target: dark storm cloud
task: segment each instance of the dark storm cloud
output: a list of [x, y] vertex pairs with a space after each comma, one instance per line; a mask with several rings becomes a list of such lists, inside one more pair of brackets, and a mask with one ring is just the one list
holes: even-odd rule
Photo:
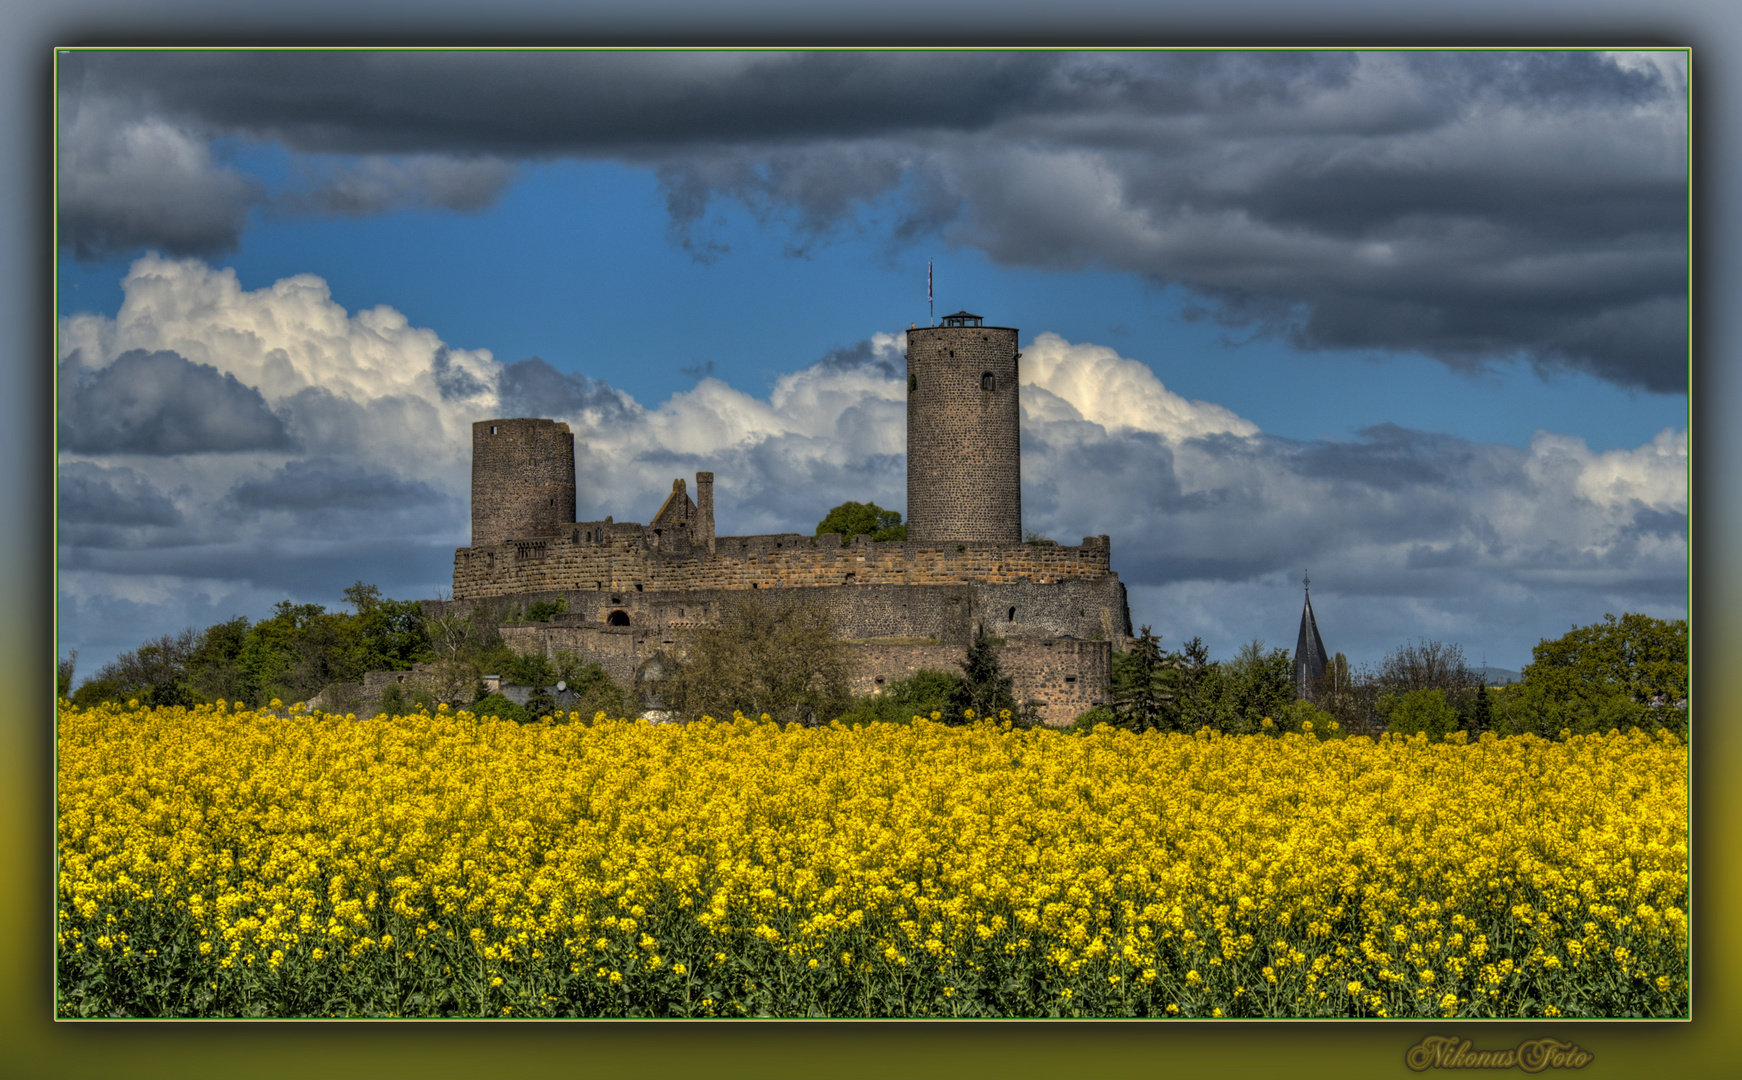
[[518, 172], [513, 164], [493, 158], [457, 159], [421, 154], [405, 161], [373, 156], [354, 164], [328, 161], [305, 167], [298, 177], [301, 193], [287, 198], [286, 209], [304, 209], [345, 216], [361, 216], [409, 208], [439, 208], [460, 211], [477, 211], [493, 205]]
[[63, 228], [81, 257], [150, 243], [188, 252], [231, 245], [256, 194], [238, 174], [206, 159], [205, 140], [220, 135], [280, 143], [302, 157], [282, 207], [353, 215], [415, 204], [476, 209], [496, 199], [520, 161], [607, 156], [657, 170], [677, 242], [704, 260], [727, 254], [705, 229], [709, 203], [728, 198], [788, 230], [793, 254], [861, 221], [868, 207], [894, 244], [937, 233], [1008, 264], [1064, 270], [1097, 265], [1188, 288], [1220, 319], [1304, 348], [1421, 352], [1466, 372], [1515, 359], [1662, 393], [1685, 390], [1685, 77], [1678, 64], [1616, 63], [1596, 53], [814, 53], [782, 54], [222, 53], [82, 53], [63, 66]]
[[798, 54], [522, 53], [210, 53], [77, 54], [62, 69], [62, 94], [138, 98], [149, 109], [183, 124], [276, 141], [304, 153], [373, 154], [445, 153], [463, 156], [546, 157], [587, 151], [858, 137], [905, 130], [977, 128], [1020, 111], [1053, 90], [1046, 73], [1061, 63], [1054, 55], [979, 53], [940, 58], [919, 54], [802, 53]]
[[726, 198], [787, 229], [794, 254], [845, 228], [880, 227], [897, 243], [936, 233], [1014, 266], [1117, 269], [1192, 290], [1217, 317], [1305, 348], [1424, 352], [1461, 371], [1518, 360], [1659, 392], [1685, 390], [1686, 77], [1679, 58], [1619, 62], [1595, 52], [1445, 53], [684, 53], [128, 53], [79, 55], [63, 68], [63, 219], [80, 252], [157, 242], [185, 250], [232, 240], [251, 197], [239, 175], [210, 160], [205, 141], [217, 135], [280, 143], [300, 157], [284, 206], [348, 215], [407, 205], [482, 207], [499, 195], [519, 161], [605, 156], [656, 170], [678, 241], [702, 259], [726, 254], [706, 232], [709, 203]]
[[450, 580], [454, 546], [401, 535], [390, 537], [356, 537], [342, 543], [213, 544], [111, 550], [83, 547], [63, 549], [60, 556], [60, 572], [100, 573], [127, 576], [169, 576], [191, 580], [209, 580], [284, 591], [294, 595], [338, 598], [343, 588], [360, 579], [378, 585], [389, 594], [407, 598], [405, 588]]
[[214, 162], [204, 139], [160, 118], [138, 115], [135, 103], [99, 97], [63, 99], [59, 151], [59, 186], [57, 197], [62, 239], [80, 260], [100, 259], [149, 247], [177, 256], [210, 256], [234, 249], [251, 211], [265, 196], [259, 183]]
[[123, 548], [174, 541], [184, 516], [173, 500], [144, 477], [128, 468], [109, 468], [89, 462], [68, 462], [59, 468], [57, 544], [63, 547]]
[[470, 398], [485, 394], [491, 389], [481, 380], [463, 368], [453, 365], [450, 348], [442, 344], [436, 351], [432, 361], [432, 368], [438, 388], [444, 401]]
[[333, 460], [294, 460], [264, 479], [242, 481], [232, 489], [231, 498], [240, 507], [257, 510], [282, 510], [298, 513], [314, 511], [347, 511], [387, 513], [416, 508], [444, 509], [454, 500], [425, 482], [404, 479]]
[[181, 516], [173, 501], [144, 478], [127, 468], [108, 468], [88, 462], [70, 462], [59, 468], [58, 517], [64, 523], [96, 523], [127, 526], [170, 526], [180, 523]]
[[500, 403], [497, 415], [505, 417], [571, 416], [580, 414], [597, 413], [607, 418], [623, 415], [629, 407], [622, 394], [605, 382], [579, 374], [561, 372], [539, 357], [535, 356], [504, 366], [497, 390]]
[[293, 449], [293, 440], [257, 390], [208, 365], [192, 363], [174, 352], [131, 350], [95, 373], [81, 367], [77, 354], [62, 364], [59, 416], [59, 439], [62, 450], [91, 454], [124, 453], [159, 455]]
[[881, 355], [870, 340], [862, 340], [851, 346], [843, 346], [832, 349], [817, 361], [817, 366], [829, 371], [839, 371], [868, 368], [891, 379], [901, 374], [894, 362], [893, 354]]

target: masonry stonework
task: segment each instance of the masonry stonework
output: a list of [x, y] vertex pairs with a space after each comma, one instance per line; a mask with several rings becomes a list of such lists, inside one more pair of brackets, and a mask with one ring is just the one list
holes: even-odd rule
[[561, 596], [567, 610], [546, 622], [506, 623], [502, 636], [515, 650], [552, 655], [564, 651], [598, 663], [622, 686], [638, 688], [681, 650], [685, 631], [715, 622], [725, 601], [755, 590], [803, 589], [829, 610], [837, 632], [857, 656], [855, 690], [869, 694], [922, 668], [955, 669], [977, 633], [1002, 641], [998, 657], [1020, 700], [1035, 703], [1046, 723], [1063, 724], [1108, 699], [1112, 651], [1127, 647], [1132, 632], [1124, 584], [1111, 569], [1108, 536], [1086, 536], [1078, 546], [1023, 542], [1021, 530], [1017, 330], [983, 325], [963, 311], [939, 326], [908, 330], [908, 540], [880, 544], [860, 535], [844, 546], [839, 535], [715, 536], [714, 473], [697, 472], [694, 502], [681, 478], [651, 522], [575, 521], [574, 441], [566, 425], [540, 419], [487, 420], [474, 425], [473, 543], [455, 552], [453, 596], [450, 607], [489, 606], [499, 613]]
[[909, 329], [907, 340], [908, 401], [908, 538], [919, 543], [963, 541], [1014, 545], [1022, 540], [1020, 493], [1018, 365], [1017, 329], [980, 326], [978, 317], [963, 314], [948, 320], [963, 324]]
[[474, 546], [498, 544], [506, 540], [543, 537], [555, 534], [561, 524], [574, 520], [576, 503], [574, 438], [567, 425], [546, 419], [517, 418], [480, 421], [473, 425], [472, 542]]

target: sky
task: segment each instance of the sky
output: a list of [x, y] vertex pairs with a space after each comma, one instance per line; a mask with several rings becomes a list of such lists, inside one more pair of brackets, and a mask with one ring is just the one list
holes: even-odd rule
[[828, 508], [850, 497], [905, 511], [902, 331], [936, 314], [966, 309], [1021, 332], [1024, 526], [1067, 543], [1105, 532], [1138, 623], [1172, 646], [1199, 635], [1221, 657], [1253, 639], [1292, 648], [1306, 570], [1326, 647], [1365, 664], [1421, 636], [1461, 645], [1470, 662], [1519, 669], [1537, 641], [1621, 611], [1687, 615], [1687, 70], [1682, 52], [79, 52], [61, 54], [57, 75], [58, 647], [86, 674], [148, 638], [241, 615], [260, 619], [281, 599], [340, 606], [340, 590], [360, 578], [399, 598], [431, 598], [450, 586], [453, 548], [468, 541], [470, 423], [495, 416], [554, 416], [577, 431], [578, 515], [647, 521], [676, 477], [714, 470], [722, 534], [812, 530]]

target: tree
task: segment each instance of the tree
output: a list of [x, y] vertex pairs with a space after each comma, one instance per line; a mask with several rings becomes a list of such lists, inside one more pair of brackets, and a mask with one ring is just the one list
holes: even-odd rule
[[868, 535], [877, 542], [906, 540], [906, 525], [901, 522], [902, 515], [898, 511], [885, 510], [873, 503], [849, 502], [834, 507], [817, 526], [814, 535], [819, 536], [830, 533], [839, 533], [845, 546], [855, 535]]
[[1178, 718], [1177, 687], [1180, 680], [1180, 662], [1162, 652], [1159, 638], [1154, 635], [1150, 626], [1144, 625], [1130, 650], [1114, 656], [1112, 676], [1113, 711], [1116, 724], [1134, 731], [1168, 730], [1176, 727]]
[[946, 721], [953, 723], [967, 722], [970, 708], [976, 718], [995, 718], [1006, 709], [1015, 717], [1022, 711], [1013, 694], [1013, 678], [1002, 674], [995, 649], [980, 625], [961, 665], [963, 674], [960, 683], [951, 697], [951, 711], [946, 714]]
[[849, 684], [851, 661], [846, 647], [836, 637], [828, 609], [800, 598], [795, 591], [744, 595], [722, 602], [718, 625], [691, 629], [678, 652], [665, 658], [664, 670], [653, 687], [664, 709], [687, 720], [729, 716], [736, 710], [753, 717], [765, 714], [780, 722], [817, 723], [840, 715], [851, 699]]
[[1294, 699], [1292, 658], [1284, 648], [1266, 650], [1262, 640], [1255, 639], [1241, 647], [1233, 659], [1222, 665], [1223, 728], [1231, 732], [1258, 731], [1264, 718], [1282, 714]]
[[195, 630], [188, 628], [175, 635], [164, 635], [144, 643], [136, 650], [122, 653], [70, 696], [79, 707], [87, 707], [102, 701], [140, 700], [143, 704], [154, 707], [197, 704], [198, 699], [188, 684], [188, 664], [198, 640]]
[[598, 663], [585, 663], [571, 653], [559, 651], [556, 657], [556, 665], [572, 696], [569, 710], [577, 713], [583, 722], [591, 722], [597, 713], [603, 712], [609, 717], [623, 717], [630, 714], [626, 694]]
[[73, 683], [77, 657], [77, 649], [70, 651], [70, 655], [57, 661], [57, 699], [69, 699], [72, 692]]
[[547, 716], [555, 716], [557, 712], [557, 707], [555, 699], [544, 685], [541, 683], [534, 686], [525, 705], [525, 709], [528, 715], [535, 720]]
[[1179, 720], [1183, 727], [1193, 730], [1207, 726], [1215, 726], [1219, 718], [1220, 674], [1217, 664], [1209, 659], [1207, 647], [1200, 637], [1195, 636], [1185, 643], [1175, 658], [1179, 671], [1178, 686]]
[[837, 718], [846, 723], [909, 722], [915, 717], [946, 716], [953, 711], [952, 698], [962, 681], [956, 673], [936, 669], [920, 669], [907, 678], [889, 681], [881, 693], [864, 695], [854, 699], [851, 709]]
[[1493, 715], [1491, 695], [1487, 686], [1483, 685], [1476, 692], [1475, 705], [1469, 729], [1473, 735], [1477, 735], [1493, 727]]
[[1388, 729], [1391, 733], [1409, 735], [1425, 733], [1431, 741], [1437, 741], [1459, 726], [1459, 713], [1447, 700], [1444, 691], [1437, 688], [1426, 688], [1406, 692], [1387, 699], [1384, 707]]
[[1688, 659], [1686, 620], [1666, 621], [1631, 612], [1620, 617], [1607, 613], [1602, 622], [1576, 628], [1554, 641], [1543, 639], [1533, 650], [1533, 662], [1522, 671], [1522, 682], [1550, 698], [1564, 700], [1586, 696], [1607, 686], [1644, 705], [1659, 697], [1672, 704], [1686, 698]]
[[1426, 689], [1438, 689], [1450, 695], [1460, 694], [1480, 686], [1483, 680], [1469, 669], [1460, 646], [1427, 639], [1407, 642], [1388, 653], [1382, 663], [1379, 677], [1393, 694]]
[[207, 700], [240, 700], [244, 698], [243, 679], [238, 660], [248, 640], [250, 622], [246, 617], [237, 616], [229, 620], [208, 626], [201, 634], [189, 662], [189, 680], [195, 691]]
[[532, 719], [524, 709], [500, 693], [494, 693], [487, 695], [476, 702], [471, 711], [479, 718], [494, 716], [504, 720], [510, 720], [525, 724]]

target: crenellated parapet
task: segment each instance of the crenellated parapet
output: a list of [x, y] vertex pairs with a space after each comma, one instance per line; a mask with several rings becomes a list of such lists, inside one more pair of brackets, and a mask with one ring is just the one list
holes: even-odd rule
[[862, 536], [843, 547], [837, 534], [812, 537], [794, 533], [741, 537], [699, 537], [686, 528], [657, 528], [609, 520], [566, 524], [553, 536], [513, 540], [455, 551], [454, 597], [468, 599], [552, 592], [597, 591], [662, 592], [869, 585], [1040, 584], [1105, 577], [1111, 573], [1108, 537], [1085, 537], [1081, 545], [1031, 544], [873, 542]]

